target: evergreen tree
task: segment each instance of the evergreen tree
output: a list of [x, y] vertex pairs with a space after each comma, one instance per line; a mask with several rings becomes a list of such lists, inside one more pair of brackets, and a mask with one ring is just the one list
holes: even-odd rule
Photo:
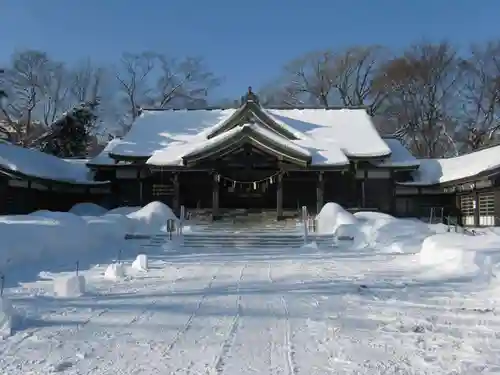
[[41, 151], [63, 158], [72, 157], [82, 157], [86, 156], [91, 137], [92, 130], [94, 129], [97, 118], [97, 110], [100, 102], [96, 100], [84, 103], [65, 114], [51, 126], [50, 135], [41, 144]]

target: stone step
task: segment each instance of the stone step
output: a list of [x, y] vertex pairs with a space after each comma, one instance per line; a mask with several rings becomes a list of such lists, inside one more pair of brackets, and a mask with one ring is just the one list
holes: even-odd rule
[[216, 235], [210, 235], [184, 236], [183, 241], [220, 241], [245, 240], [250, 240], [273, 241], [303, 241], [304, 237], [299, 235], [295, 236], [277, 236], [253, 235], [228, 235], [222, 236], [218, 234]]

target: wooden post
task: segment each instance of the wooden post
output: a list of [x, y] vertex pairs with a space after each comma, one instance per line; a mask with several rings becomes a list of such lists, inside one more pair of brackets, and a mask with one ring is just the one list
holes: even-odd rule
[[317, 186], [316, 191], [317, 200], [316, 215], [320, 212], [324, 205], [324, 185], [325, 185], [323, 172], [320, 172], [318, 176]]
[[307, 244], [308, 242], [308, 213], [307, 208], [306, 206], [302, 206], [301, 215], [303, 223], [304, 239], [304, 244]]
[[173, 178], [173, 188], [174, 192], [173, 203], [173, 210], [176, 215], [180, 214], [179, 213], [180, 205], [180, 190], [179, 177], [178, 173], [174, 173]]
[[212, 219], [216, 221], [219, 217], [219, 179], [218, 175], [215, 173], [213, 174], [212, 189]]
[[180, 213], [179, 217], [180, 221], [179, 226], [179, 235], [182, 235], [182, 232], [186, 215], [185, 208], [184, 204], [183, 206], [182, 204], [180, 208]]
[[474, 188], [472, 191], [472, 193], [474, 201], [474, 226], [479, 227], [480, 225], [480, 221], [479, 202], [479, 195], [476, 189]]
[[277, 209], [276, 207], [277, 215], [277, 220], [282, 220], [283, 218], [283, 178], [282, 174], [278, 174], [277, 181]]

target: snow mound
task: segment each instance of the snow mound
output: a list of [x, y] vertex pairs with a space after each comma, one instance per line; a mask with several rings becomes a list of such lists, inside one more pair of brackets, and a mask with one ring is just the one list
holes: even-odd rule
[[121, 263], [113, 263], [115, 264], [110, 264], [107, 268], [104, 274], [105, 279], [115, 280], [120, 279], [125, 277], [125, 272], [124, 265]]
[[53, 283], [54, 289], [54, 295], [58, 297], [67, 298], [78, 297], [85, 293], [86, 287], [86, 281], [84, 276], [80, 275], [71, 275], [73, 276], [62, 277], [54, 279]]
[[107, 214], [116, 215], [127, 215], [136, 211], [141, 210], [142, 207], [138, 206], [134, 206], [128, 207], [130, 206], [127, 206], [123, 207], [119, 207], [112, 209], [107, 212]]
[[106, 214], [108, 210], [96, 204], [92, 203], [79, 203], [75, 205], [74, 205], [68, 212], [72, 213], [78, 216], [100, 216]]
[[168, 219], [172, 219], [176, 222], [179, 221], [169, 206], [166, 205], [161, 202], [156, 201], [150, 203], [142, 208], [126, 215], [129, 219], [133, 220], [135, 224], [134, 232], [139, 233], [157, 233], [161, 231], [166, 231], [166, 228]]
[[15, 311], [10, 301], [4, 297], [0, 297], [0, 338], [3, 339], [7, 338], [11, 336], [14, 322], [15, 318]]
[[325, 204], [318, 215], [316, 216], [317, 226], [317, 232], [321, 234], [333, 234], [339, 226], [344, 225], [354, 225], [358, 223], [356, 217], [344, 209], [337, 203], [330, 202]]
[[359, 222], [358, 230], [361, 232], [360, 237], [364, 237], [365, 246], [380, 251], [392, 253], [418, 253], [424, 240], [435, 233], [428, 225], [421, 221], [414, 219], [400, 219], [384, 213], [370, 212], [359, 212], [354, 214]]
[[[74, 206], [73, 212], [54, 212], [46, 210], [37, 211], [27, 215], [0, 216], [0, 235], [2, 239], [0, 246], [0, 269], [5, 271], [7, 267], [17, 266], [26, 262], [37, 262], [41, 260], [65, 257], [71, 257], [70, 261], [76, 261], [81, 257], [97, 251], [108, 254], [116, 254], [117, 250], [128, 246], [124, 237], [130, 233], [156, 233], [165, 229], [168, 218], [178, 221], [170, 208], [162, 203], [158, 202], [153, 202], [142, 208], [132, 207], [123, 207], [103, 213], [103, 208], [96, 205], [85, 203]], [[100, 215], [81, 215], [90, 211]]]
[[136, 258], [132, 264], [132, 268], [139, 271], [144, 271], [148, 270], [148, 258], [146, 254], [139, 254]]
[[481, 241], [476, 237], [466, 235], [458, 233], [443, 233], [430, 236], [423, 241], [418, 258], [421, 266], [427, 267], [435, 270], [438, 275], [445, 274], [461, 274], [459, 275], [473, 274], [484, 279], [489, 282], [495, 273], [495, 266], [500, 260], [500, 237], [493, 235], [489, 235], [481, 236]]

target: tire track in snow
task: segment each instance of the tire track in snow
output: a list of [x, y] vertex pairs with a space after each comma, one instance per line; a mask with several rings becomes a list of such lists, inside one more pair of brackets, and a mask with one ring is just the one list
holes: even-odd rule
[[207, 296], [207, 292], [212, 288], [213, 284], [216, 279], [218, 274], [223, 266], [220, 266], [215, 272], [212, 276], [210, 281], [204, 289], [204, 293], [200, 298], [195, 308], [188, 318], [183, 327], [177, 332], [172, 340], [162, 352], [163, 356], [167, 356], [168, 354], [174, 347], [179, 341], [184, 334], [192, 327], [192, 323], [200, 309]]
[[[296, 364], [295, 357], [295, 353], [293, 345], [291, 338], [291, 334], [290, 317], [288, 306], [284, 296], [280, 296], [280, 300], [284, 313], [284, 326], [283, 341], [283, 345], [285, 349], [284, 355], [287, 368], [287, 373], [290, 375], [294, 375], [298, 373], [298, 368]], [[268, 269], [268, 278], [271, 284], [275, 282], [272, 276], [272, 268], [270, 262]], [[272, 341], [270, 347], [271, 351], [270, 355], [272, 359], [272, 350], [274, 349], [275, 345]], [[273, 369], [271, 367], [271, 372]]]
[[288, 368], [288, 375], [294, 375], [298, 373], [298, 368], [295, 362], [295, 353], [293, 345], [291, 338], [291, 331], [288, 305], [283, 295], [281, 300], [285, 315], [285, 331], [283, 341], [284, 341], [284, 345], [286, 349], [286, 360]]
[[241, 299], [240, 288], [241, 282], [243, 278], [244, 272], [248, 265], [249, 264], [245, 263], [240, 272], [239, 278], [236, 289], [237, 294], [236, 309], [237, 311], [233, 319], [232, 323], [224, 341], [221, 347], [220, 353], [215, 359], [212, 369], [211, 374], [222, 374], [224, 369], [225, 359], [229, 353], [234, 343], [237, 333], [239, 326], [242, 313]]
[[[85, 372], [87, 375], [96, 374], [102, 375], [109, 373], [115, 373], [117, 369], [114, 369], [116, 358], [124, 358], [129, 357], [126, 364], [130, 364], [124, 367], [131, 373], [135, 373], [134, 371], [144, 370], [144, 363], [135, 355], [133, 350], [127, 352], [127, 345], [115, 345], [119, 350], [118, 352], [110, 351], [109, 354], [114, 353], [108, 361], [104, 365], [101, 358], [98, 365], [93, 366]], [[168, 359], [168, 354], [188, 331], [190, 330], [192, 323], [201, 307], [206, 299], [208, 292], [212, 287], [220, 272], [226, 264], [226, 262], [218, 267], [212, 275], [210, 280], [203, 289], [203, 293], [194, 309], [182, 327], [175, 333], [174, 337], [164, 349], [158, 348], [160, 351], [160, 357], [164, 359]], [[155, 311], [150, 311], [149, 314], [145, 314], [146, 320], [147, 321], [153, 318], [156, 313]], [[154, 370], [158, 373], [160, 365], [157, 362]], [[131, 324], [136, 324], [145, 319], [137, 319]], [[150, 304], [150, 306], [161, 301], [161, 299], [157, 299]], [[153, 347], [149, 349], [156, 353], [157, 348]], [[164, 332], [164, 328], [160, 328], [160, 335]], [[174, 293], [173, 284], [171, 286], [173, 295]], [[177, 279], [177, 280], [182, 279], [182, 277]]]

